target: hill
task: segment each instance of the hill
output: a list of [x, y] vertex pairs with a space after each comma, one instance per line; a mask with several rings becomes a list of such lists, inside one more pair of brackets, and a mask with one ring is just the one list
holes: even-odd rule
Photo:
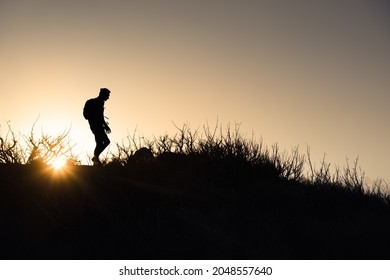
[[364, 193], [360, 188], [350, 188], [332, 183], [313, 184], [302, 180], [287, 179], [279, 176], [275, 169], [265, 165], [254, 165], [237, 157], [214, 158], [195, 154], [180, 154], [167, 153], [163, 156], [145, 161], [127, 161], [127, 165], [111, 164], [100, 167], [71, 165], [58, 172], [45, 165], [33, 164], [0, 164], [0, 237], [1, 247], [0, 254], [2, 259], [389, 259], [390, 216], [389, 199], [381, 195]]

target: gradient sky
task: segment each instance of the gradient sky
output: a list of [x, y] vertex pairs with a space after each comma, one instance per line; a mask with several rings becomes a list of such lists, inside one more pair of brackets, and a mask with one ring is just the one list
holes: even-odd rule
[[218, 118], [221, 124], [240, 122], [243, 134], [262, 136], [267, 146], [278, 142], [281, 148], [287, 150], [299, 144], [303, 153], [309, 144], [313, 161], [320, 160], [325, 152], [329, 162], [343, 166], [347, 156], [352, 162], [358, 155], [361, 167], [370, 178], [383, 177], [390, 183], [390, 109], [390, 3], [385, 0], [329, 0], [271, 1], [239, 0], [235, 1], [201, 0], [134, 1], [130, 0], [0, 0], [0, 80], [1, 90], [0, 115], [3, 132], [8, 119], [15, 130], [25, 133], [39, 116], [37, 127], [54, 134], [71, 126], [71, 137], [80, 150], [91, 152], [94, 142], [87, 123], [82, 116], [82, 108], [86, 99], [97, 96], [100, 87], [107, 87], [113, 92], [106, 106], [106, 112], [113, 132], [110, 137], [113, 142], [120, 142], [136, 129], [146, 137], [176, 132], [172, 121], [180, 126], [187, 122], [194, 129], [200, 128], [207, 122], [213, 126]]

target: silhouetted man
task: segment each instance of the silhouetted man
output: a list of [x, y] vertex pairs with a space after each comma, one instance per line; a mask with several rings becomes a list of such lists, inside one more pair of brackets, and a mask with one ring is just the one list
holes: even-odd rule
[[88, 120], [91, 130], [95, 137], [96, 145], [94, 152], [94, 156], [92, 159], [94, 165], [101, 165], [99, 158], [99, 156], [103, 151], [110, 143], [110, 141], [107, 135], [112, 132], [105, 120], [104, 113], [104, 103], [109, 99], [110, 95], [110, 91], [106, 88], [101, 88], [98, 97], [91, 99], [87, 101], [84, 107], [84, 117]]

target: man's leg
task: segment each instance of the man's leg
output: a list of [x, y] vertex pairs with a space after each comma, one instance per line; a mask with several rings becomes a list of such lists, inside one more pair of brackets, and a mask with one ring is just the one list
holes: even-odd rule
[[107, 135], [104, 131], [103, 128], [102, 130], [96, 131], [95, 134], [95, 138], [96, 146], [94, 152], [94, 158], [91, 160], [93, 161], [95, 165], [97, 165], [101, 164], [99, 157], [100, 155], [104, 150], [110, 143], [110, 141]]

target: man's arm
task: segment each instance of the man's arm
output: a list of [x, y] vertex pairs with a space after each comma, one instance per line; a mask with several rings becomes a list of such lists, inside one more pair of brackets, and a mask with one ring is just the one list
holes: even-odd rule
[[111, 133], [111, 129], [110, 128], [105, 120], [104, 113], [104, 102], [102, 102], [99, 107], [100, 109], [100, 114], [99, 112], [100, 120], [100, 121], [103, 127], [107, 134]]
[[104, 116], [103, 119], [103, 125], [104, 129], [108, 135], [109, 134], [111, 133], [111, 130], [107, 123], [104, 119]]

